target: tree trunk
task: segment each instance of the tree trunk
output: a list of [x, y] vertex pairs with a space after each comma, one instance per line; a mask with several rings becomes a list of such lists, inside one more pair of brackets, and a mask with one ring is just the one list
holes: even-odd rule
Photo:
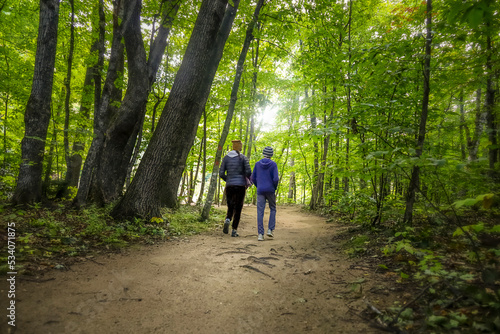
[[[431, 55], [432, 31], [432, 0], [427, 0], [426, 23], [426, 30], [427, 30], [425, 42], [425, 54], [423, 76], [424, 76], [423, 87], [422, 112], [421, 113], [419, 129], [417, 140], [416, 157], [419, 158], [423, 152], [426, 130], [426, 125], [428, 113], [428, 109], [430, 90], [430, 71]], [[415, 165], [412, 170], [412, 172], [406, 199], [406, 205], [404, 217], [404, 222], [410, 224], [412, 221], [413, 207], [415, 200], [415, 193], [419, 186], [419, 166]]]
[[252, 110], [250, 113], [250, 132], [248, 133], [249, 137], [246, 156], [250, 162], [252, 153], [253, 141], [255, 138], [255, 110], [257, 89], [256, 88], [257, 84], [258, 72], [259, 50], [260, 43], [260, 39], [256, 40], [255, 54], [252, 61], [253, 67], [251, 96], [252, 100]]
[[[101, 84], [100, 69], [102, 66], [104, 50], [104, 36], [105, 32], [104, 27], [105, 23], [104, 8], [103, 0], [100, 0], [98, 5], [99, 25], [97, 29], [92, 28], [97, 31], [98, 37], [93, 44], [90, 50], [91, 54], [98, 52], [98, 60], [94, 65], [87, 68], [83, 87], [79, 114], [87, 119], [90, 117], [91, 103], [91, 98], [94, 94], [94, 108], [97, 111], [100, 95]], [[72, 151], [67, 168], [65, 183], [65, 188], [62, 192], [64, 197], [69, 196], [68, 187], [73, 187], [77, 188], [79, 182], [81, 166], [83, 161], [82, 154], [85, 148], [85, 142], [80, 135], [73, 143]], [[84, 127], [79, 127], [80, 132], [84, 132]], [[95, 87], [93, 95], [92, 87]], [[99, 93], [95, 92], [96, 89]]]
[[69, 0], [71, 11], [70, 34], [69, 49], [68, 53], [67, 66], [67, 74], [64, 83], [66, 91], [65, 98], [65, 116], [63, 137], [65, 156], [66, 165], [68, 171], [70, 168], [70, 158], [69, 135], [70, 109], [71, 89], [71, 84], [72, 68], [74, 48], [74, 20], [75, 16], [74, 5], [74, 0]]
[[197, 203], [202, 203], [205, 185], [206, 171], [206, 165], [207, 161], [206, 156], [206, 151], [207, 129], [207, 120], [206, 109], [204, 109], [203, 114], [203, 136], [202, 141], [203, 153], [203, 161], [202, 176], [201, 187], [199, 197]]
[[[336, 165], [339, 166], [340, 166], [340, 134], [337, 132], [335, 147], [335, 152], [337, 157], [336, 161]], [[340, 190], [340, 179], [337, 175], [336, 177], [335, 175], [334, 188], [336, 191]]]
[[95, 185], [92, 189], [92, 199], [100, 205], [114, 201], [122, 192], [138, 131], [144, 118], [145, 108], [150, 89], [154, 81], [166, 47], [167, 39], [173, 19], [179, 7], [178, 0], [170, 0], [163, 14], [164, 21], [152, 46], [148, 60], [143, 45], [140, 16], [141, 10], [141, 0], [125, 2], [125, 20], [130, 20], [123, 31], [128, 63], [128, 82], [126, 94], [118, 110], [117, 115], [107, 129], [101, 156], [96, 172]]
[[[315, 113], [314, 114], [314, 110], [310, 116], [311, 130], [312, 134], [313, 133], [312, 137], [314, 152], [314, 166], [312, 182], [312, 193], [309, 208], [313, 210], [317, 209], [318, 203], [318, 181], [319, 165], [318, 156], [319, 154], [318, 143], [315, 137], [315, 134], [317, 126], [317, 121]], [[307, 98], [307, 89], [306, 91], [306, 100]], [[314, 90], [312, 95], [314, 96]]]
[[[495, 165], [498, 161], [498, 157], [497, 136], [498, 136], [497, 131], [496, 119], [494, 111], [495, 103], [495, 89], [493, 83], [493, 79], [495, 74], [492, 65], [492, 52], [493, 54], [491, 37], [488, 34], [487, 39], [487, 60], [486, 64], [487, 80], [485, 103], [484, 107], [486, 115], [486, 121], [488, 129], [488, 135], [490, 143], [489, 150], [489, 167], [491, 171], [490, 174], [493, 176], [497, 174], [495, 171]], [[487, 26], [489, 27], [489, 23]]]
[[[289, 187], [288, 194], [287, 198], [293, 200], [295, 203], [296, 184], [295, 171], [292, 170], [290, 173]], [[290, 163], [290, 167], [294, 167], [294, 159], [292, 156]]]
[[[5, 112], [3, 126], [3, 149], [4, 153], [3, 158], [3, 169], [6, 170], [7, 166], [8, 147], [7, 140], [8, 115], [9, 104], [10, 96], [10, 89], [9, 87], [5, 95]], [[7, 73], [11, 73], [10, 72], [9, 58], [5, 55], [4, 54], [5, 59], [6, 67], [5, 69]], [[4, 4], [5, 6], [5, 1]]]
[[238, 60], [235, 77], [232, 88], [229, 106], [225, 122], [218, 145], [211, 177], [207, 197], [201, 215], [201, 219], [205, 220], [209, 217], [210, 209], [212, 206], [212, 201], [216, 186], [219, 171], [219, 167], [222, 156], [222, 151], [229, 132], [230, 127], [233, 116], [236, 103], [237, 102], [239, 85], [243, 71], [245, 61], [250, 44], [253, 38], [253, 31], [259, 15], [261, 7], [263, 6], [264, 0], [259, 0], [254, 11], [253, 18], [246, 31], [246, 37]]
[[[88, 168], [92, 170], [85, 180], [89, 183], [87, 192], [78, 197], [81, 205], [91, 199], [99, 205], [113, 201], [121, 194], [127, 175], [127, 171], [141, 124], [144, 118], [145, 107], [148, 95], [157, 73], [166, 45], [170, 27], [179, 7], [179, 2], [175, 0], [169, 0], [162, 13], [162, 25], [153, 43], [147, 60], [142, 38], [140, 16], [142, 2], [138, 0], [125, 2], [123, 24], [115, 32], [116, 44], [120, 41], [123, 34], [127, 53], [129, 79], [125, 96], [118, 109], [114, 110], [112, 105], [103, 98], [100, 109], [103, 113], [101, 117], [101, 129], [95, 138], [89, 154], [92, 159], [87, 158]], [[116, 72], [107, 72], [113, 76]], [[108, 83], [113, 86], [114, 81]]]
[[243, 151], [245, 156], [248, 156], [247, 147], [248, 140], [249, 134], [250, 121], [250, 117], [249, 113], [244, 113], [246, 114], [245, 116], [246, 122], [245, 135]]
[[130, 162], [129, 162], [127, 170], [126, 183], [126, 187], [127, 189], [130, 185], [134, 167], [136, 162], [139, 155], [140, 147], [141, 147], [143, 128], [144, 124], [144, 120], [137, 124], [138, 127], [139, 125], [138, 136], [135, 144], [134, 151], [134, 152]]
[[197, 172], [195, 173], [192, 168], [190, 171], [189, 177], [188, 190], [187, 199], [187, 203], [185, 204], [192, 204], [193, 198], [196, 182]]
[[184, 196], [185, 182], [186, 184], [187, 174], [188, 172], [186, 171], [185, 170], [181, 179], [182, 180], [180, 186], [180, 191], [178, 195], [178, 197], [183, 198]]
[[478, 158], [478, 152], [480, 140], [484, 127], [485, 120], [486, 116], [486, 112], [481, 108], [481, 89], [478, 89], [476, 93], [476, 111], [474, 125], [474, 133], [471, 139], [467, 126], [466, 128], [467, 140], [467, 145], [469, 154], [469, 161], [476, 161]]
[[[81, 154], [85, 148], [83, 140], [75, 140], [73, 144], [72, 150], [73, 154], [70, 156], [66, 174], [66, 178], [65, 182], [67, 187], [77, 187], [78, 185], [80, 171], [83, 160]], [[88, 118], [90, 114], [90, 110], [88, 102], [88, 98], [90, 97], [90, 90], [92, 87], [92, 80], [93, 74], [91, 68], [88, 68], [87, 70], [83, 88], [82, 99], [80, 106], [80, 112], [84, 117]], [[64, 190], [65, 196], [66, 196], [68, 190]], [[82, 127], [79, 129], [83, 131]]]
[[135, 177], [121, 201], [116, 205], [112, 212], [114, 218], [149, 217], [160, 216], [160, 206], [174, 207], [177, 205], [177, 192], [188, 154], [192, 145], [201, 116], [204, 109], [219, 62], [236, 13], [236, 8], [231, 6], [226, 10], [227, 0], [203, 0], [196, 22], [181, 65], [178, 71], [168, 99], [161, 116], [156, 130], [142, 159]]
[[55, 147], [57, 146], [57, 134], [55, 124], [54, 125], [54, 130], [52, 134], [52, 138], [50, 142], [49, 152], [47, 156], [47, 158], [44, 177], [42, 185], [42, 197], [47, 198], [51, 182], [52, 166], [53, 164]]
[[[348, 60], [347, 79], [349, 82], [351, 79], [351, 68], [352, 64], [351, 60], [352, 56], [351, 36], [352, 20], [352, 0], [349, 1], [348, 26]], [[347, 175], [349, 172], [350, 143], [350, 139], [349, 137], [351, 129], [347, 128], [346, 139], [345, 165], [345, 171], [346, 175], [343, 178], [344, 193], [349, 193], [349, 178]], [[351, 116], [351, 96], [350, 81], [347, 85], [347, 114]]]
[[104, 64], [105, 42], [105, 31], [106, 19], [104, 11], [104, 0], [99, 0], [98, 10], [99, 18], [99, 22], [97, 30], [98, 31], [97, 52], [98, 52], [97, 63], [93, 68], [94, 88], [94, 112], [100, 109], [99, 108], [101, 100], [102, 83], [102, 79], [101, 72], [103, 68]]
[[55, 118], [59, 116], [60, 111], [63, 107], [62, 100], [63, 102], [62, 93], [61, 96], [57, 99], [59, 102], [56, 107], [56, 115], [54, 115], [54, 111], [52, 109], [52, 123], [53, 127], [52, 138], [50, 143], [49, 154], [47, 155], [47, 159], [44, 178], [42, 186], [42, 196], [46, 198], [50, 186], [51, 180], [52, 169], [54, 154], [55, 150], [57, 156], [57, 128]]
[[22, 157], [16, 188], [12, 200], [13, 204], [28, 204], [42, 201], [42, 181], [43, 159], [45, 144], [50, 118], [50, 108], [57, 43], [57, 32], [59, 13], [59, 0], [40, 0], [40, 7], [39, 31], [37, 42], [37, 49], [31, 94], [27, 104], [24, 118], [25, 124], [25, 134], [21, 143]]
[[248, 135], [249, 139], [248, 141], [247, 152], [246, 157], [248, 158], [249, 162], [252, 154], [253, 141], [255, 137], [255, 116], [252, 112], [250, 119], [250, 129]]
[[92, 142], [84, 164], [77, 194], [74, 200], [74, 205], [78, 207], [84, 206], [87, 202], [96, 173], [98, 163], [99, 163], [105, 138], [105, 130], [108, 123], [116, 109], [113, 105], [113, 101], [121, 101], [121, 89], [115, 86], [115, 80], [117, 80], [120, 72], [123, 68], [124, 54], [123, 56], [124, 46], [121, 42], [122, 37], [122, 33], [118, 24], [119, 20], [122, 17], [120, 5], [114, 2], [113, 21], [113, 37], [110, 57], [106, 79], [102, 93], [98, 90], [97, 73], [96, 75], [95, 100], [99, 94], [99, 102], [95, 101], [94, 118], [94, 133]]
[[[196, 165], [196, 170], [194, 174], [194, 179], [190, 189], [190, 199], [189, 204], [193, 203], [194, 199], [194, 194], [196, 189], [196, 185], [198, 178], [199, 170], [200, 168], [203, 151], [203, 138], [200, 142], [200, 147], [198, 155], [198, 157]], [[202, 180], [204, 177], [204, 175], [202, 175]]]
[[54, 132], [50, 144], [49, 153], [48, 153], [46, 166], [42, 189], [43, 196], [47, 197], [47, 193], [50, 185], [52, 169], [53, 159], [54, 153], [54, 149], [57, 143], [56, 134], [55, 130]]
[[[324, 184], [326, 169], [326, 165], [328, 154], [330, 142], [330, 135], [328, 129], [330, 123], [333, 118], [333, 113], [335, 106], [335, 101], [333, 101], [332, 109], [331, 109], [329, 117], [328, 117], [325, 109], [324, 113], [323, 122], [325, 129], [325, 133], [323, 140], [323, 150], [321, 158], [321, 165], [318, 173], [315, 187], [316, 191], [315, 209], [323, 203], [324, 188]], [[326, 96], [326, 84], [324, 87], [324, 93]], [[332, 91], [335, 92], [335, 87]]]
[[72, 68], [74, 49], [74, 21], [75, 17], [74, 6], [74, 0], [69, 0], [71, 11], [70, 34], [69, 49], [68, 53], [67, 66], [67, 74], [64, 82], [65, 90], [65, 100], [64, 105], [65, 115], [63, 136], [64, 150], [64, 154], [66, 165], [66, 173], [65, 182], [60, 185], [58, 192], [59, 197], [63, 197], [67, 195], [68, 184], [67, 186], [68, 177], [71, 177], [71, 172], [72, 172], [70, 151], [69, 138], [70, 109], [71, 91], [71, 86]]
[[[323, 149], [323, 153], [321, 159], [321, 164], [320, 171], [318, 175], [317, 186], [317, 205], [323, 204], [324, 192], [325, 175], [326, 171], [326, 166], [329, 148], [330, 142], [330, 135], [328, 134], [324, 136]], [[325, 117], [325, 124], [328, 125], [330, 121]], [[333, 116], [333, 112], [330, 116], [330, 120]]]
[[[3, 169], [7, 169], [7, 157], [8, 153], [7, 140], [7, 135], [8, 113], [8, 109], [10, 94], [8, 93], [6, 94], [5, 103], [5, 111], [3, 129], [3, 149], [4, 153], [3, 160]], [[7, 72], [8, 70], [8, 65], [7, 67]]]
[[[463, 90], [461, 90], [459, 98], [460, 121], [459, 134], [459, 139], [461, 156], [462, 160], [466, 160], [466, 144], [465, 140], [470, 138], [469, 137], [469, 133], [468, 128], [465, 121], [465, 114], [463, 94]], [[466, 133], [465, 137], [464, 135], [464, 130]]]

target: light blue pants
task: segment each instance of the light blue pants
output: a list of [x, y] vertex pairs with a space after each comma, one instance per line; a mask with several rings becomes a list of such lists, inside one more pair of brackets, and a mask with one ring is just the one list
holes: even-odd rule
[[267, 199], [270, 211], [270, 213], [268, 225], [268, 229], [274, 230], [276, 222], [276, 197], [275, 193], [267, 193], [263, 194], [257, 194], [257, 214], [258, 234], [264, 234], [264, 229], [263, 220], [266, 202]]

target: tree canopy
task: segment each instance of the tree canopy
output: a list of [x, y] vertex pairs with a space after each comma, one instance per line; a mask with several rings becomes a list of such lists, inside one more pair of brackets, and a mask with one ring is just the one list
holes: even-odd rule
[[[278, 197], [281, 202], [307, 203], [313, 208], [336, 205], [342, 198], [372, 201], [374, 224], [379, 222], [386, 201], [403, 202], [409, 186], [411, 169], [418, 165], [422, 173], [417, 187], [418, 201], [430, 200], [440, 204], [495, 191], [498, 180], [498, 53], [496, 47], [499, 32], [498, 7], [494, 1], [434, 1], [431, 8], [432, 25], [429, 56], [425, 52], [427, 3], [375, 1], [296, 1], [266, 1], [257, 22], [244, 66], [227, 140], [240, 139], [244, 141], [244, 152], [253, 163], [260, 158], [262, 148], [268, 145], [275, 147], [281, 175]], [[131, 21], [119, 3], [86, 0], [74, 4], [64, 1], [60, 3], [56, 58], [48, 128], [43, 162], [44, 198], [60, 197], [68, 167], [64, 157], [79, 150], [84, 163], [100, 130], [109, 139], [113, 132], [123, 133], [125, 124], [118, 121], [128, 112], [119, 106], [138, 96], [141, 86], [149, 92], [145, 106], [138, 105], [131, 110], [143, 109], [128, 126], [134, 127], [122, 162], [110, 163], [126, 168], [116, 182], [117, 191], [110, 197], [89, 196], [89, 202], [107, 203], [123, 193], [128, 180], [132, 179], [157, 125], [190, 39], [200, 1], [137, 2], [142, 41], [127, 38], [127, 26]], [[26, 126], [25, 113], [37, 51], [36, 43], [39, 5], [46, 1], [2, 2], [1, 65], [0, 95], [3, 107], [2, 194], [6, 200], [12, 196], [21, 164], [20, 141]], [[199, 186], [208, 180], [230, 99], [235, 68], [255, 3], [246, 1], [240, 4], [193, 141], [182, 144], [190, 151], [186, 160], [182, 179], [172, 184], [180, 202], [202, 202], [207, 188]], [[164, 24], [172, 24], [170, 33], [159, 37], [167, 43], [150, 89], [137, 79], [133, 49], [136, 44], [149, 53]], [[425, 127], [425, 144], [418, 148], [416, 139], [423, 100], [425, 59], [429, 60], [428, 122]], [[110, 109], [101, 129], [96, 125], [105, 94], [101, 91], [107, 79], [112, 86]], [[116, 53], [122, 60], [112, 58], [111, 45], [115, 37], [124, 48]], [[166, 13], [167, 3], [173, 3], [180, 10]], [[85, 81], [87, 68], [96, 68], [89, 81]], [[109, 144], [105, 155], [119, 148]], [[102, 48], [95, 47], [103, 33]], [[70, 143], [81, 143], [80, 148], [70, 148]]]

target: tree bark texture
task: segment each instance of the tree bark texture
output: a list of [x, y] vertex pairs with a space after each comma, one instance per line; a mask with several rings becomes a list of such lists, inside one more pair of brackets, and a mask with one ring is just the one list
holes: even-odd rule
[[197, 19], [181, 65], [174, 81], [170, 94], [149, 145], [142, 159], [131, 185], [120, 202], [116, 205], [112, 212], [112, 217], [119, 218], [143, 217], [147, 218], [159, 216], [161, 206], [173, 207], [177, 206], [177, 192], [188, 154], [192, 145], [200, 119], [206, 103], [214, 76], [221, 58], [224, 45], [229, 34], [236, 11], [232, 6], [228, 6], [228, 14], [224, 16], [227, 0], [204, 0], [201, 5]]
[[39, 31], [37, 41], [37, 48], [31, 94], [28, 101], [24, 118], [25, 124], [25, 134], [21, 143], [22, 157], [16, 188], [12, 200], [13, 204], [27, 204], [42, 201], [42, 181], [43, 159], [46, 137], [51, 115], [50, 108], [57, 43], [57, 33], [59, 13], [59, 0], [40, 0]]

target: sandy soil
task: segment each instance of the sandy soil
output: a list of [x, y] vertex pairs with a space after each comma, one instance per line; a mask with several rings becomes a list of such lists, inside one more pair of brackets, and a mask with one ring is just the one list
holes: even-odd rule
[[7, 326], [4, 314], [0, 321], [0, 332], [26, 333], [269, 333], [381, 333], [359, 315], [367, 308], [363, 298], [368, 296], [373, 304], [384, 303], [390, 292], [384, 284], [385, 276], [376, 272], [375, 267], [346, 257], [335, 238], [346, 226], [325, 222], [324, 218], [302, 212], [296, 206], [279, 206], [275, 236], [258, 243], [256, 232], [256, 208], [245, 205], [239, 230], [240, 237], [234, 238], [222, 233], [222, 228], [202, 235], [168, 241], [159, 245], [128, 249], [119, 254], [104, 255], [72, 266], [66, 271], [53, 270], [35, 279], [18, 279], [16, 298], [16, 328]]

